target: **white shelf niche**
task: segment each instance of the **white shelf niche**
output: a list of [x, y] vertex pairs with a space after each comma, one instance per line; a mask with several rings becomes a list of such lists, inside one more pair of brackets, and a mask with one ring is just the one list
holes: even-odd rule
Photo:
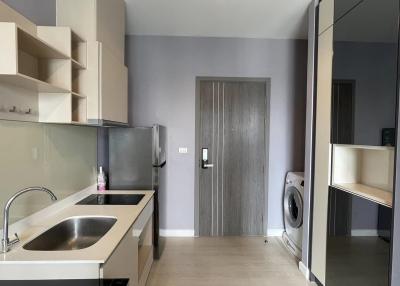
[[332, 152], [332, 186], [349, 192], [386, 206], [392, 206], [392, 201], [394, 166], [394, 157], [395, 151], [394, 147], [353, 145], [346, 145], [334, 144]]

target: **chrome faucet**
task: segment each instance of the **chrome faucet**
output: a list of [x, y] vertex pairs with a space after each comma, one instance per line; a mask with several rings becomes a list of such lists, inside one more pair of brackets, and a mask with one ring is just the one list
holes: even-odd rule
[[46, 188], [42, 187], [30, 187], [22, 190], [13, 195], [7, 202], [4, 207], [3, 214], [3, 233], [2, 244], [1, 253], [5, 253], [9, 251], [9, 247], [19, 242], [19, 238], [17, 234], [15, 234], [16, 238], [10, 241], [8, 236], [9, 226], [9, 209], [14, 200], [21, 195], [28, 192], [34, 191], [38, 191], [45, 192], [50, 195], [52, 201], [56, 201], [58, 199], [57, 198], [53, 192]]

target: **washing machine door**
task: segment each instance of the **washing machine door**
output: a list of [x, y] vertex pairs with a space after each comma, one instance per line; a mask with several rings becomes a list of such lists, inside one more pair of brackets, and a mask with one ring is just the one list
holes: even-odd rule
[[285, 193], [284, 204], [285, 220], [291, 227], [296, 229], [301, 227], [303, 223], [303, 200], [301, 194], [298, 189], [294, 186], [289, 186], [291, 187], [288, 187]]

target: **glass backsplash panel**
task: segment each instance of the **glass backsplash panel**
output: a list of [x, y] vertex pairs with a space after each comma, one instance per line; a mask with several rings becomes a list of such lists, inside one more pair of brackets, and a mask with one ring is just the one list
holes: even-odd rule
[[[97, 129], [92, 127], [72, 126], [52, 124], [44, 124], [7, 121], [0, 121], [0, 204], [2, 209], [8, 198], [21, 189], [30, 186], [44, 186], [53, 191], [61, 199], [94, 184], [96, 180], [97, 152]], [[38, 211], [51, 204], [50, 198], [45, 194], [37, 193], [23, 195], [16, 200], [11, 208], [10, 213], [11, 223]]]

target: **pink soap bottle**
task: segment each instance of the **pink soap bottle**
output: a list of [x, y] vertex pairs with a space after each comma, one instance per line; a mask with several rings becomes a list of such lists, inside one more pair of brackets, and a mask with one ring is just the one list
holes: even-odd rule
[[97, 178], [97, 188], [99, 192], [103, 192], [106, 191], [106, 177], [104, 172], [102, 166], [100, 166]]

